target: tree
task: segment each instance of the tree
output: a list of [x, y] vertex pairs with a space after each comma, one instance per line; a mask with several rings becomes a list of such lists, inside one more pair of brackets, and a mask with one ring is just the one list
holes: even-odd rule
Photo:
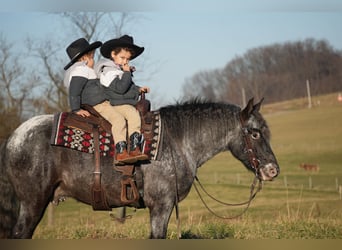
[[[274, 102], [301, 97], [306, 95], [306, 81], [309, 80], [311, 84], [311, 91], [313, 95], [323, 94], [341, 90], [342, 75], [340, 70], [342, 63], [342, 53], [333, 49], [326, 40], [321, 40], [307, 39], [303, 41], [289, 42], [282, 44], [276, 44], [250, 49], [243, 56], [239, 56], [230, 61], [219, 74], [220, 78], [207, 77], [206, 79], [197, 77], [197, 74], [183, 85], [188, 89], [197, 89], [193, 93], [207, 97], [214, 98], [219, 101], [226, 100], [235, 103], [241, 103], [242, 93], [245, 92], [247, 98], [254, 97], [258, 99], [265, 97], [266, 102]], [[212, 90], [210, 91], [220, 85], [219, 92], [212, 92]]]
[[183, 90], [183, 100], [200, 97], [202, 97], [208, 100], [214, 100], [218, 98], [225, 84], [225, 79], [223, 73], [222, 75], [222, 70], [218, 69], [211, 71], [201, 71], [195, 74], [193, 77], [186, 80], [182, 88]]
[[24, 108], [30, 103], [30, 99], [35, 88], [38, 87], [37, 78], [33, 75], [27, 78], [21, 77], [26, 74], [25, 68], [21, 66], [19, 58], [13, 50], [13, 45], [9, 43], [1, 33], [0, 38], [0, 86], [1, 90], [0, 97], [0, 119], [1, 123], [0, 130], [0, 139], [4, 139], [8, 137], [13, 130], [21, 123], [22, 117], [26, 117], [24, 113], [28, 111]]

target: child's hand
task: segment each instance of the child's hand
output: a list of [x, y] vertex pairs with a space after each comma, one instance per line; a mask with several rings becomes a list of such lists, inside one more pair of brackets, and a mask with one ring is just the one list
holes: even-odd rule
[[144, 92], [145, 93], [149, 93], [150, 92], [150, 88], [148, 87], [143, 86], [145, 87], [140, 87], [139, 91], [140, 93]]
[[125, 64], [121, 66], [122, 70], [125, 71], [131, 72], [131, 70], [129, 64]]
[[82, 117], [86, 117], [90, 116], [90, 113], [86, 110], [80, 109], [80, 110], [76, 112], [76, 114], [82, 116]]

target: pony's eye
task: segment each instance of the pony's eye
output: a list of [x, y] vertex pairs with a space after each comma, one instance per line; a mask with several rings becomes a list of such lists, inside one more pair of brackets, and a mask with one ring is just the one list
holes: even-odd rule
[[252, 139], [255, 139], [256, 140], [260, 138], [260, 133], [257, 131], [253, 131], [251, 134]]

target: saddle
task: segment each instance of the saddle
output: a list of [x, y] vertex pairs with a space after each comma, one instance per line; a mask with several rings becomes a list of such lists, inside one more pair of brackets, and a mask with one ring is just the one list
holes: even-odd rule
[[86, 104], [82, 104], [81, 108], [88, 111], [91, 115], [87, 117], [83, 117], [71, 112], [66, 119], [64, 123], [66, 126], [75, 127], [91, 133], [95, 130], [93, 129], [96, 128], [101, 132], [101, 131], [105, 131], [109, 133], [111, 133], [111, 124], [104, 118], [90, 105]]
[[[107, 202], [104, 189], [101, 184], [100, 153], [99, 146], [99, 136], [100, 132], [104, 131], [111, 134], [111, 124], [96, 111], [91, 105], [83, 104], [80, 108], [87, 110], [91, 115], [87, 117], [82, 117], [74, 113], [70, 113], [63, 123], [67, 126], [75, 127], [90, 133], [93, 133], [94, 143], [94, 156], [95, 160], [94, 181], [93, 185], [91, 189], [92, 195], [92, 204], [93, 210], [111, 210]], [[129, 165], [124, 165], [126, 166], [114, 167], [115, 170], [121, 174], [121, 201], [126, 205], [138, 202], [141, 206], [141, 199], [139, 202], [140, 197], [137, 186], [135, 176], [140, 176], [142, 180], [142, 175], [137, 173], [141, 173], [141, 170], [136, 171], [137, 166]], [[136, 107], [140, 114], [142, 126], [140, 126], [146, 140], [152, 140], [153, 134], [153, 115], [150, 110], [151, 106], [149, 101], [145, 99], [145, 94], [141, 93], [141, 98], [136, 105]], [[139, 188], [142, 188], [143, 184], [138, 180], [139, 184]]]

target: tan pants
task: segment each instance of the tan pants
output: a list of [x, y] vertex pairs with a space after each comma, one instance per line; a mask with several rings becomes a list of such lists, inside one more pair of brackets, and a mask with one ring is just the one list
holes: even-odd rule
[[134, 106], [126, 104], [124, 105], [113, 106], [107, 101], [94, 106], [94, 109], [98, 112], [107, 120], [112, 124], [112, 133], [115, 143], [122, 141], [126, 141], [127, 134], [129, 136], [135, 132], [138, 132], [140, 135], [141, 127], [141, 121], [140, 114]]

